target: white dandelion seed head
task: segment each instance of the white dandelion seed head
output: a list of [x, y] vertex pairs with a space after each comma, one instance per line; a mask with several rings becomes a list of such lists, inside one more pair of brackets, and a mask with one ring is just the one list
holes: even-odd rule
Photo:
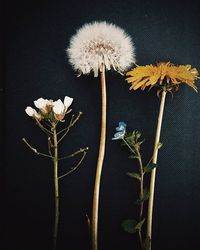
[[94, 22], [86, 24], [78, 30], [76, 34], [71, 38], [69, 48], [66, 50], [70, 61], [75, 71], [78, 71], [82, 74], [88, 74], [92, 71], [94, 72], [94, 76], [97, 77], [99, 71], [101, 71], [102, 64], [104, 64], [107, 70], [113, 69], [117, 72], [122, 73], [128, 69], [135, 61], [135, 49], [132, 41], [130, 37], [126, 34], [124, 30], [116, 26], [116, 25], [105, 22]]

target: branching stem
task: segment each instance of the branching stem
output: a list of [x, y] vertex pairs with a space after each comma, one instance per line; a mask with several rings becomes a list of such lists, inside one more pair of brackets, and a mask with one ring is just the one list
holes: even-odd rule
[[38, 150], [34, 148], [27, 142], [28, 141], [24, 138], [22, 138], [22, 140], [28, 147], [28, 148], [32, 150], [32, 152], [33, 152], [38, 155], [49, 158], [53, 159], [54, 158], [50, 155], [36, 151]]
[[67, 176], [72, 173], [76, 170], [77, 170], [80, 165], [84, 159], [87, 153], [86, 151], [82, 151], [83, 153], [83, 155], [79, 161], [75, 166], [75, 168], [74, 166], [71, 170], [64, 174], [58, 177], [58, 180], [66, 176]]

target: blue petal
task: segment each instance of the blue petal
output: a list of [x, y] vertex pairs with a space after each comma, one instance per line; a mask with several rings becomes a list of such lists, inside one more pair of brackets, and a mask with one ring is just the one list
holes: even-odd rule
[[121, 131], [125, 129], [125, 127], [121, 125], [121, 126], [116, 127], [116, 131]]
[[119, 127], [122, 126], [126, 128], [127, 126], [127, 124], [122, 121], [119, 122]]
[[120, 139], [124, 136], [125, 132], [125, 129], [124, 131], [118, 132], [114, 134], [114, 138], [112, 138], [112, 140], [116, 140]]

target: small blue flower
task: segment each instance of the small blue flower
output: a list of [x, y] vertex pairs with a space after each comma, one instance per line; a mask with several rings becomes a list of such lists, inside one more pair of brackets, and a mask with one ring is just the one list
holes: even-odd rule
[[114, 138], [111, 139], [113, 140], [119, 140], [120, 139], [125, 135], [126, 131], [126, 127], [127, 127], [126, 123], [125, 123], [121, 121], [121, 123], [120, 121], [117, 128], [116, 126], [116, 131], [118, 132], [114, 134]]

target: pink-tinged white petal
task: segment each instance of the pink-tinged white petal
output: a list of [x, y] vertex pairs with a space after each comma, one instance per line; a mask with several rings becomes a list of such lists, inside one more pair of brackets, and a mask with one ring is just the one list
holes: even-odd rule
[[46, 105], [47, 105], [49, 101], [46, 99], [40, 98], [34, 101], [34, 105], [39, 109], [44, 110], [46, 109]]
[[73, 101], [73, 98], [66, 96], [65, 96], [64, 100], [65, 110], [67, 110], [71, 105]]
[[65, 106], [61, 100], [60, 99], [54, 102], [53, 103], [53, 112], [58, 115], [62, 115], [65, 111]]
[[25, 110], [26, 114], [31, 117], [35, 117], [39, 119], [41, 118], [41, 115], [37, 113], [37, 111], [31, 107], [29, 105]]

